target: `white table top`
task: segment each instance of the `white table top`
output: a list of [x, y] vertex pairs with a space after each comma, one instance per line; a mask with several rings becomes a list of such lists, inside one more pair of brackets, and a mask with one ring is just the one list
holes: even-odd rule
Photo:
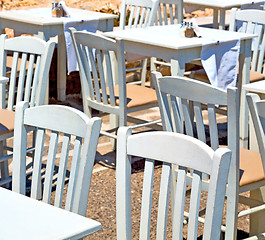
[[6, 239], [10, 240], [15, 239], [35, 240], [48, 239], [78, 239], [88, 235], [101, 229], [101, 224], [98, 222], [90, 219], [44, 203], [25, 196], [0, 187], [0, 211], [1, 215], [0, 220], [0, 239]]
[[199, 47], [204, 44], [216, 42], [219, 38], [220, 35], [220, 41], [227, 39], [239, 39], [243, 40], [247, 39], [251, 39], [256, 35], [243, 33], [206, 28], [200, 28], [202, 33], [202, 38], [189, 38], [181, 37], [179, 33], [177, 25], [168, 25], [166, 26], [156, 26], [145, 28], [129, 29], [110, 32], [103, 33], [104, 35], [112, 38], [120, 38], [126, 41], [130, 41], [140, 43], [148, 44], [156, 46], [163, 47], [171, 49], [183, 49], [188, 48]]
[[[63, 24], [63, 18], [49, 17], [51, 18], [40, 17], [31, 14], [31, 10], [34, 10], [29, 8], [28, 15], [25, 10], [7, 11], [0, 12], [0, 18], [15, 21], [28, 23], [36, 25], [54, 25]], [[81, 20], [83, 16], [86, 19], [87, 15], [91, 15], [91, 18], [96, 17], [100, 20], [113, 19], [118, 18], [118, 16], [113, 14], [107, 14], [103, 13], [84, 10], [72, 8], [69, 8], [70, 12], [74, 14], [75, 15], [79, 15]], [[48, 8], [47, 8], [43, 8], [45, 9], [52, 10]]]
[[182, 1], [186, 4], [189, 4], [201, 6], [213, 8], [219, 8], [230, 9], [234, 7], [240, 7], [244, 4], [250, 4], [259, 2], [263, 2], [260, 0], [261, 1], [245, 0], [184, 0]]
[[254, 83], [245, 84], [241, 87], [245, 90], [253, 92], [261, 93], [265, 93], [265, 80], [261, 80], [263, 81], [254, 82]]

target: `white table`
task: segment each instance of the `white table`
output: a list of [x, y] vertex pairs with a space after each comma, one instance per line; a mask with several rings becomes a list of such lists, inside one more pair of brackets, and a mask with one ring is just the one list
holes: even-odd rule
[[79, 239], [95, 232], [101, 229], [101, 224], [98, 222], [74, 213], [50, 205], [0, 187], [0, 211], [1, 215], [0, 222], [0, 239], [6, 239], [10, 240], [17, 239], [24, 240], [59, 239]]
[[[199, 8], [201, 7], [210, 8], [214, 10], [213, 21], [213, 27], [216, 28], [225, 29], [225, 16], [226, 10], [229, 10], [233, 8], [239, 8], [244, 4], [250, 4], [254, 1], [248, 0], [183, 0], [184, 4], [188, 4]], [[219, 10], [220, 12], [220, 21], [219, 18]]]
[[[65, 100], [66, 84], [66, 50], [64, 32], [64, 26], [63, 22], [61, 18], [54, 18], [34, 17], [31, 15], [25, 15], [24, 10], [21, 14], [19, 10], [17, 11], [8, 11], [0, 12], [0, 28], [2, 33], [4, 33], [4, 29], [9, 28], [22, 32], [35, 35], [46, 41], [50, 39], [51, 37], [58, 36], [58, 45], [57, 52], [58, 50], [57, 71], [57, 96], [59, 100]], [[71, 13], [80, 15], [80, 18], [85, 15], [90, 14], [88, 15], [96, 16], [99, 20], [98, 26], [98, 30], [103, 31], [112, 31], [113, 29], [114, 19], [118, 17], [117, 15], [109, 14], [102, 13], [70, 8]]]
[[[249, 83], [250, 66], [251, 56], [251, 45], [252, 39], [257, 35], [236, 32], [232, 32], [214, 29], [205, 28], [201, 28], [203, 34], [208, 37], [204, 38], [188, 38], [180, 37], [175, 25], [169, 25], [167, 26], [157, 26], [139, 29], [130, 29], [104, 33], [104, 35], [114, 38], [120, 38], [124, 40], [124, 45], [126, 51], [147, 56], [161, 58], [167, 61], [171, 61], [171, 74], [174, 76], [183, 76], [185, 71], [185, 64], [196, 58], [200, 58], [203, 43], [207, 43], [209, 37], [210, 36], [221, 35], [218, 31], [222, 31], [222, 38], [229, 37], [235, 38], [237, 37], [241, 40], [239, 62], [239, 80], [244, 84]], [[245, 92], [242, 90], [241, 97], [240, 135], [241, 141], [241, 146], [247, 146], [248, 128], [247, 124], [248, 114], [246, 106]]]

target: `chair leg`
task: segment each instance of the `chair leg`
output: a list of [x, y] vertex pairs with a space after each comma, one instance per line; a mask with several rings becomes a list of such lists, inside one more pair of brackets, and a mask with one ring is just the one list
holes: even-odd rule
[[148, 59], [146, 58], [147, 59], [143, 59], [142, 62], [141, 78], [141, 86], [145, 86], [147, 74], [147, 63]]
[[[261, 211], [250, 215], [250, 236], [258, 235], [259, 234], [265, 232], [265, 216], [264, 211]], [[260, 201], [265, 202], [265, 187], [263, 187], [253, 190], [250, 191], [250, 197], [253, 199], [259, 200]]]
[[238, 188], [236, 185], [236, 180], [234, 184], [228, 181], [227, 196], [227, 206], [226, 221], [226, 225], [225, 240], [231, 240], [236, 239], [237, 231], [237, 223], [238, 217], [237, 219], [238, 211]]
[[[9, 176], [8, 162], [10, 161], [7, 160], [5, 161], [1, 163], [0, 162], [1, 178], [2, 180], [8, 178]], [[6, 143], [6, 141], [0, 141], [0, 157], [2, 157], [8, 154], [7, 153], [7, 152], [4, 147], [5, 147]], [[9, 182], [8, 184], [7, 182], [7, 184], [2, 185], [7, 188], [11, 187]]]
[[[119, 119], [117, 115], [115, 114], [110, 114], [110, 129], [118, 129], [119, 125]], [[116, 150], [116, 139], [111, 138], [110, 141], [111, 141], [112, 149], [115, 150]]]

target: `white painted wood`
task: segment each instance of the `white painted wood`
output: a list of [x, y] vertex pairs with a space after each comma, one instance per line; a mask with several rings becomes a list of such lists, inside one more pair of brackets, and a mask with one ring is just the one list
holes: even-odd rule
[[[122, 3], [120, 13], [121, 11], [120, 20], [120, 24], [119, 26], [122, 31], [126, 28], [143, 28], [148, 27], [154, 25], [154, 24], [156, 17], [156, 12], [158, 8], [159, 2], [159, 0], [136, 0], [134, 1], [130, 0], [123, 0]], [[146, 76], [147, 66], [147, 59], [143, 59], [141, 65], [140, 80], [137, 84], [140, 82], [142, 86], [145, 86], [146, 79], [147, 75]], [[135, 68], [127, 68], [126, 71], [129, 72], [135, 72]], [[144, 57], [139, 55], [138, 59], [137, 59], [137, 55], [135, 59], [136, 60], [141, 60]], [[129, 11], [129, 17], [128, 24], [126, 24], [126, 20], [128, 16], [127, 16]], [[129, 54], [131, 53], [126, 53]]]
[[[51, 37], [58, 36], [58, 57], [57, 66], [58, 70], [57, 75], [57, 92], [59, 100], [65, 100], [66, 82], [66, 51], [64, 31], [64, 21], [60, 18], [50, 18], [38, 17], [34, 15], [22, 13], [19, 11], [11, 12], [13, 11], [0, 12], [1, 25], [1, 29], [2, 33], [5, 28], [9, 28], [34, 35], [46, 41], [48, 41]], [[99, 18], [98, 26], [98, 30], [103, 31], [112, 31], [113, 29], [114, 19], [119, 17], [116, 15], [103, 13], [71, 8], [70, 10], [73, 14], [81, 16], [92, 15], [92, 18]]]
[[[126, 78], [125, 66], [124, 49], [123, 41], [119, 39], [113, 40], [99, 34], [87, 33], [80, 31], [75, 31], [75, 29], [71, 28], [71, 34], [74, 44], [80, 71], [83, 104], [84, 112], [90, 117], [92, 113], [91, 110], [94, 109], [111, 114], [117, 115], [118, 119], [118, 126], [126, 126], [127, 122], [127, 112], [133, 112], [149, 108], [156, 106], [156, 104], [148, 104], [130, 109], [130, 110], [127, 109]], [[88, 49], [91, 66], [91, 72], [86, 57], [86, 48]], [[119, 85], [119, 94], [115, 96], [114, 91], [115, 85]], [[114, 54], [117, 61], [116, 65], [110, 58], [110, 54]], [[114, 134], [111, 135], [102, 131], [101, 133], [107, 136], [112, 136], [115, 138]], [[139, 94], [135, 97], [139, 98], [146, 97]], [[94, 58], [92, 49], [96, 49]], [[115, 75], [116, 70], [118, 75]], [[98, 77], [97, 69], [99, 73]]]
[[[210, 146], [215, 150], [219, 147], [218, 128], [217, 124], [215, 106], [227, 106], [228, 115], [228, 147], [233, 152], [228, 180], [227, 201], [228, 201], [227, 210], [228, 215], [226, 224], [229, 237], [228, 239], [232, 239], [231, 235], [235, 234], [235, 230], [237, 225], [237, 210], [239, 186], [239, 178], [238, 174], [239, 166], [239, 98], [238, 90], [235, 88], [228, 88], [227, 91], [214, 87], [213, 86], [196, 80], [179, 77], [163, 77], [159, 74], [154, 72], [153, 77], [155, 84], [162, 121], [165, 130], [170, 132], [174, 131], [178, 132], [178, 128], [175, 129], [171, 127], [173, 124], [171, 119], [180, 118], [179, 112], [173, 111], [169, 106], [171, 105], [170, 100], [174, 98], [181, 98], [181, 102], [192, 101], [195, 108], [195, 112], [197, 113], [199, 104], [207, 105], [208, 117], [208, 122], [210, 134]], [[186, 129], [186, 134], [191, 136], [195, 135], [193, 131], [197, 130], [198, 133], [205, 130], [203, 122], [198, 116], [196, 119], [196, 124], [191, 125], [191, 121], [188, 122], [184, 121], [184, 129]], [[192, 118], [185, 115], [189, 115], [187, 103], [184, 109], [183, 108], [184, 118]], [[173, 200], [176, 193], [173, 187]], [[170, 97], [162, 98], [163, 95], [169, 95]], [[203, 190], [208, 190], [207, 184]], [[177, 113], [177, 117], [171, 117]], [[174, 104], [178, 104], [176, 100]], [[179, 104], [179, 110], [181, 107]], [[203, 135], [201, 132], [199, 135]], [[193, 227], [195, 230], [196, 226]]]
[[[6, 87], [6, 82], [1, 82], [1, 100], [2, 98], [1, 107], [3, 109], [7, 109], [11, 111], [15, 110], [16, 104], [21, 101], [29, 101], [31, 106], [36, 106], [44, 104], [44, 98], [47, 85], [49, 70], [55, 43], [50, 41], [46, 42], [40, 39], [33, 37], [17, 37], [9, 39], [8, 40], [7, 35], [1, 35], [0, 40], [1, 49], [0, 52], [0, 75], [6, 78], [7, 66], [7, 53], [13, 57], [10, 76], [9, 74], [9, 80], [8, 87]], [[4, 141], [13, 136], [12, 131], [11, 133], [3, 134], [1, 140]], [[1, 165], [6, 165], [5, 169], [6, 173], [3, 172], [3, 175], [9, 175], [7, 165], [7, 161], [1, 163]], [[19, 62], [19, 57], [20, 59], [20, 65]]]
[[[26, 128], [30, 126], [37, 128], [36, 148], [34, 158], [31, 193], [31, 197], [36, 198], [38, 197], [41, 174], [41, 166], [43, 159], [44, 136], [47, 131], [51, 131], [48, 149], [48, 156], [46, 164], [46, 169], [44, 177], [44, 189], [42, 197], [43, 202], [50, 203], [51, 192], [55, 173], [55, 163], [56, 153], [60, 152], [61, 154], [57, 179], [57, 184], [55, 192], [55, 206], [61, 207], [62, 200], [62, 196], [64, 189], [66, 169], [70, 140], [69, 139], [70, 135], [77, 138], [75, 142], [68, 188], [71, 194], [67, 194], [65, 209], [79, 214], [85, 216], [92, 172], [98, 139], [102, 120], [99, 118], [90, 118], [78, 110], [66, 106], [48, 105], [27, 108], [28, 104], [25, 102], [20, 102], [17, 106], [14, 139], [14, 153], [12, 190], [25, 195], [26, 163], [26, 145], [27, 141], [26, 134]], [[65, 134], [62, 149], [58, 150], [58, 138], [60, 133]]]
[[[1, 186], [0, 191], [1, 198], [0, 201], [0, 208], [2, 219], [1, 217], [0, 223], [1, 239], [19, 239], [23, 240], [30, 239], [80, 239], [101, 229], [101, 224], [96, 221], [44, 203], [3, 188]], [[25, 231], [29, 225], [33, 228], [29, 231]]]
[[[155, 25], [165, 25], [181, 23], [183, 20], [183, 0], [159, 0], [159, 5], [157, 9], [157, 15], [155, 21]], [[170, 63], [166, 62], [159, 61], [155, 58], [152, 57], [150, 62], [151, 66], [151, 71], [155, 71], [156, 70], [158, 65], [166, 66], [170, 66]]]
[[[265, 69], [263, 69], [264, 56], [265, 46], [265, 36], [264, 32], [265, 22], [265, 14], [264, 10], [256, 10], [251, 9], [247, 10], [239, 10], [235, 8], [231, 9], [231, 14], [229, 30], [232, 31], [237, 31], [237, 22], [243, 22], [243, 24], [241, 32], [254, 33], [259, 36], [255, 39], [255, 44], [252, 44], [251, 55], [247, 57], [247, 61], [251, 61], [251, 70], [256, 72], [263, 73]], [[238, 86], [241, 92], [241, 113], [240, 132], [241, 146], [247, 149], [248, 129], [248, 113], [245, 95], [246, 94], [245, 90], [241, 90], [240, 81]], [[247, 84], [249, 83], [248, 79], [243, 79], [241, 84]], [[244, 69], [245, 74], [249, 75], [249, 69]]]
[[[208, 198], [212, 199], [210, 204], [208, 199], [206, 214], [207, 228], [203, 228], [206, 239], [217, 239], [220, 235], [222, 214], [225, 194], [226, 184], [229, 169], [231, 153], [229, 149], [219, 149], [215, 152], [208, 146], [204, 143], [194, 138], [181, 134], [169, 132], [154, 132], [142, 133], [131, 135], [131, 128], [121, 127], [118, 132], [118, 142], [116, 166], [116, 204], [117, 216], [117, 239], [131, 239], [131, 160], [131, 156], [136, 156], [163, 162], [163, 166], [161, 178], [158, 210], [157, 239], [165, 239], [166, 237], [168, 204], [170, 184], [171, 180], [171, 167], [179, 164], [181, 173], [178, 177], [176, 196], [175, 206], [174, 231], [174, 239], [182, 239], [181, 231], [182, 231], [184, 211], [187, 168], [194, 168], [197, 174], [206, 173], [211, 176], [210, 181], [213, 181], [210, 186]], [[152, 194], [153, 165], [151, 165], [145, 175], [149, 180], [144, 182], [144, 186], [145, 190], [142, 196], [142, 207], [147, 207], [147, 209], [142, 209], [142, 214], [149, 215], [150, 198]], [[195, 211], [193, 215], [191, 213], [189, 221], [193, 223], [189, 230], [195, 231], [187, 234], [195, 234], [198, 218], [194, 217], [199, 214]], [[140, 239], [149, 239], [148, 231], [149, 223], [145, 215], [140, 218], [146, 220], [142, 223], [141, 229], [146, 228], [145, 238]], [[191, 209], [197, 209], [198, 201], [191, 201]], [[198, 199], [200, 190], [197, 186], [194, 197]], [[147, 164], [153, 163], [147, 159]], [[195, 189], [197, 184], [192, 184]], [[208, 238], [213, 236], [217, 238]], [[193, 151], [189, 151], [192, 147]], [[163, 143], [163, 148], [160, 147]], [[179, 237], [175, 238], [176, 234]]]

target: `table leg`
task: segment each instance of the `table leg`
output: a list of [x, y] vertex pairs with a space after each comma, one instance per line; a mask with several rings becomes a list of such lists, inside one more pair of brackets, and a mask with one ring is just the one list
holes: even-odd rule
[[213, 16], [213, 28], [217, 29], [218, 27], [218, 9], [214, 9]]
[[225, 9], [220, 9], [220, 20], [219, 29], [224, 30], [225, 30]]
[[246, 100], [246, 91], [242, 89], [242, 84], [246, 84], [249, 83], [250, 70], [251, 54], [251, 40], [246, 40], [243, 47], [243, 54], [240, 55], [239, 60], [239, 83], [240, 99], [240, 147], [243, 148], [247, 148], [248, 146], [248, 108]]
[[57, 96], [58, 100], [63, 101], [65, 101], [66, 97], [66, 70], [67, 72], [66, 63], [66, 57], [67, 59], [66, 52], [66, 47], [65, 38], [63, 34], [59, 35], [58, 34], [58, 38], [57, 57], [57, 68], [58, 66], [57, 73]]
[[174, 76], [184, 76], [185, 68], [185, 63], [184, 61], [171, 59], [171, 75]]

